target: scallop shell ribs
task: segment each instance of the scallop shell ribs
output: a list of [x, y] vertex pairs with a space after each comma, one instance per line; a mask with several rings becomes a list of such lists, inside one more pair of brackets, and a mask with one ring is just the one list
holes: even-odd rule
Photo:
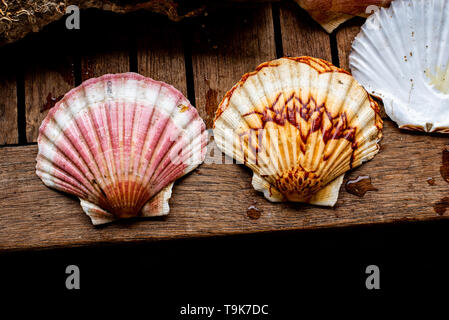
[[168, 203], [174, 181], [197, 167], [205, 158], [206, 136], [205, 125], [196, 110], [180, 92], [171, 86], [133, 73], [106, 75], [99, 78], [90, 79], [68, 93], [52, 108], [40, 127], [36, 172], [46, 186], [77, 196], [85, 213], [91, 218], [93, 224], [107, 223], [119, 218], [166, 215], [169, 211]]
[[274, 202], [284, 201], [305, 202], [320, 205], [332, 206], [336, 203], [340, 186], [345, 172], [373, 158], [380, 148], [377, 143], [381, 137], [382, 124], [378, 106], [350, 74], [326, 61], [309, 57], [283, 58], [261, 64], [255, 71], [244, 75], [240, 81], [227, 93], [218, 108], [214, 124], [214, 138], [219, 148], [227, 154], [248, 166], [254, 171], [252, 184], [255, 189], [264, 193], [266, 198]]
[[383, 8], [369, 17], [354, 41], [349, 59], [351, 70], [354, 76], [371, 94], [382, 98], [387, 115], [403, 129], [427, 132], [433, 132], [449, 134], [449, 0], [394, 0], [389, 8]]

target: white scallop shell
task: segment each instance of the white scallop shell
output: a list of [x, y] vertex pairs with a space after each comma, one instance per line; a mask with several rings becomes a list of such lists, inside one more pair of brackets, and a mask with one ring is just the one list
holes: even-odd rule
[[68, 93], [50, 111], [41, 125], [38, 140], [39, 151], [37, 158], [36, 173], [47, 186], [75, 195], [79, 198], [84, 211], [91, 219], [94, 224], [106, 223], [119, 218], [166, 215], [169, 211], [168, 201], [175, 180], [191, 171], [205, 159], [206, 134], [204, 122], [199, 116], [197, 111], [181, 93], [170, 85], [133, 73], [105, 75], [89, 80]]
[[389, 8], [383, 8], [368, 18], [361, 31], [355, 39], [352, 46], [352, 51], [349, 58], [351, 71], [356, 79], [366, 88], [369, 93], [382, 98], [387, 115], [402, 128], [421, 131], [449, 133], [449, 0], [394, 0]]

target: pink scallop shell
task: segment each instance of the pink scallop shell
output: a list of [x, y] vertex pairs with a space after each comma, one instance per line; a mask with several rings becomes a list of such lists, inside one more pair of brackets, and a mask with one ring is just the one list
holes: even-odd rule
[[197, 111], [179, 91], [170, 85], [133, 73], [105, 75], [86, 81], [78, 87], [70, 91], [50, 111], [40, 127], [38, 142], [39, 150], [37, 158], [36, 173], [47, 186], [79, 197], [84, 212], [88, 214], [94, 224], [108, 223], [118, 218], [165, 215], [169, 212], [168, 201], [174, 181], [192, 170], [204, 161], [206, 151], [207, 135], [204, 122], [199, 116]]

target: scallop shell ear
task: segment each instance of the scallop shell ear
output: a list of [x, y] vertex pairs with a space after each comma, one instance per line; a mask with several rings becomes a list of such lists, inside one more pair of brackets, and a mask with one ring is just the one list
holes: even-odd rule
[[78, 196], [83, 210], [91, 219], [93, 224], [107, 223], [120, 218], [159, 216], [169, 214], [169, 201], [174, 181], [197, 167], [205, 158], [207, 135], [204, 122], [199, 116], [196, 110], [180, 92], [171, 86], [133, 73], [125, 74], [107, 75], [87, 81], [67, 94], [49, 113], [41, 125], [38, 141], [39, 150], [37, 158], [36, 173], [47, 186]]
[[274, 202], [287, 201], [303, 202], [326, 206], [335, 205], [345, 172], [373, 158], [380, 148], [377, 143], [381, 137], [382, 122], [378, 106], [361, 86], [345, 71], [323, 60], [309, 57], [284, 58], [261, 64], [254, 72], [247, 74], [226, 94], [217, 111], [214, 123], [214, 138], [217, 145], [223, 152], [250, 167], [254, 172], [252, 184], [255, 189], [262, 192], [267, 199]]
[[313, 195], [309, 202], [311, 204], [323, 206], [329, 206], [333, 207], [336, 203], [338, 199], [339, 192], [344, 178], [344, 174], [342, 174]]
[[394, 0], [388, 9], [382, 9], [369, 17], [354, 41], [349, 59], [350, 67], [354, 77], [366, 88], [368, 92], [382, 99], [388, 116], [397, 123], [400, 128], [428, 132], [449, 133], [449, 52], [447, 43], [449, 42], [449, 24], [445, 22], [449, 16], [449, 2], [445, 0], [428, 0], [424, 1]]
[[[171, 183], [145, 204], [141, 211], [141, 217], [151, 217], [168, 215], [170, 209], [169, 206], [169, 200], [172, 194], [172, 190], [174, 183]], [[99, 225], [103, 224], [110, 223], [118, 219], [117, 217], [94, 204], [85, 200], [80, 199], [80, 203], [84, 212], [88, 215], [91, 220], [93, 225]]]
[[150, 200], [146, 203], [142, 209], [142, 217], [151, 217], [168, 215], [169, 211], [169, 200], [172, 194], [172, 190], [174, 183], [172, 183], [166, 187]]

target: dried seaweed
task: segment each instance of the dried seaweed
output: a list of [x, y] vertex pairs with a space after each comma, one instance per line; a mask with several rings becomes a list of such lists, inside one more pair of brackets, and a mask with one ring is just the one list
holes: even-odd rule
[[77, 5], [80, 9], [95, 8], [121, 13], [125, 13], [142, 9], [148, 10], [168, 16], [171, 20], [178, 21], [185, 17], [197, 15], [204, 10], [204, 6], [185, 5], [181, 0], [148, 0], [144, 1], [134, 0], [73, 0], [69, 1], [43, 0], [0, 0], [0, 46], [20, 39], [30, 32], [37, 32], [46, 25], [54, 21], [58, 20], [66, 14], [66, 8], [71, 5]]

